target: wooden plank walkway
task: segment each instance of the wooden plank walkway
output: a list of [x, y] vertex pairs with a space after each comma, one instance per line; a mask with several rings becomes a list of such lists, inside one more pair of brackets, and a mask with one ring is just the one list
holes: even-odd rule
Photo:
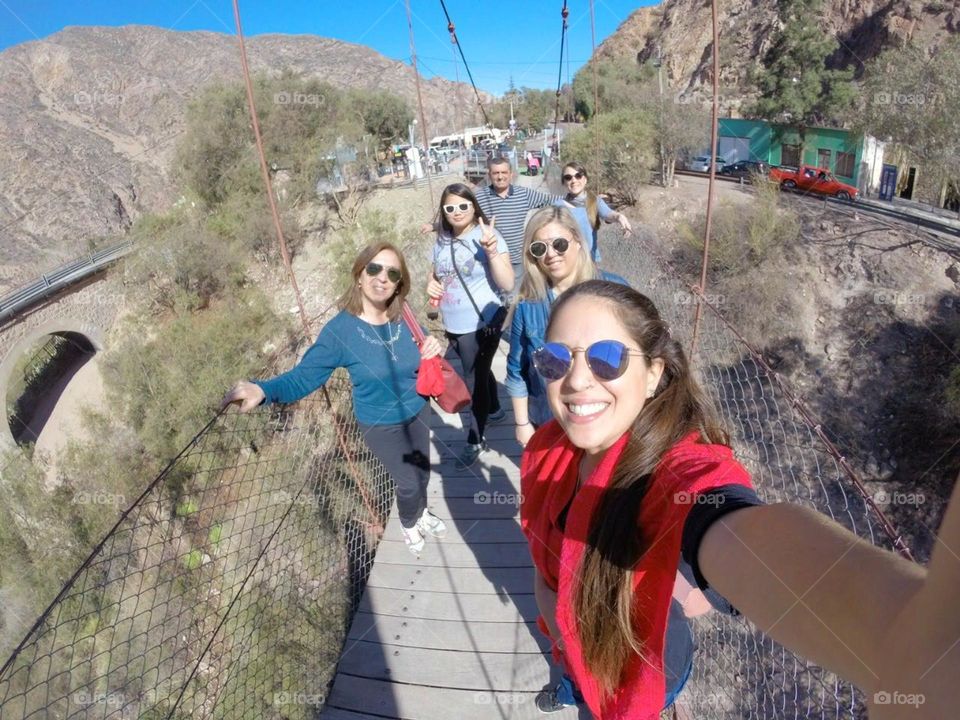
[[[379, 547], [369, 580], [346, 641], [333, 687], [321, 717], [330, 720], [357, 720], [361, 718], [401, 718], [411, 720], [525, 719], [542, 717], [533, 701], [537, 692], [560, 677], [549, 661], [547, 642], [536, 626], [537, 609], [533, 593], [533, 571], [527, 546], [519, 526], [519, 446], [515, 441], [511, 407], [503, 389], [506, 344], [502, 343], [494, 364], [507, 420], [486, 430], [491, 449], [472, 468], [456, 470], [453, 460], [466, 441], [460, 416], [437, 413], [433, 415], [429, 506], [448, 526], [448, 536], [442, 541], [429, 539], [419, 559], [413, 558], [403, 543], [395, 507]], [[552, 716], [565, 720], [590, 717], [588, 711], [571, 708]]]

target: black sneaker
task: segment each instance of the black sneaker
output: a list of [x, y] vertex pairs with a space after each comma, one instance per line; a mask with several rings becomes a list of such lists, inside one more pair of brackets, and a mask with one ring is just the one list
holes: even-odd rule
[[561, 701], [558, 695], [561, 688], [561, 684], [559, 684], [552, 688], [540, 691], [535, 698], [535, 703], [539, 711], [544, 714], [551, 714], [563, 710], [571, 705]]

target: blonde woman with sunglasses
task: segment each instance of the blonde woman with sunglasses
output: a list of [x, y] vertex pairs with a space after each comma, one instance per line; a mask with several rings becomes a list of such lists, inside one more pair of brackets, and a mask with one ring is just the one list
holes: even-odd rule
[[513, 406], [516, 428], [516, 439], [524, 447], [535, 429], [553, 417], [545, 396], [545, 385], [532, 366], [532, 353], [542, 345], [552, 304], [563, 292], [583, 281], [598, 278], [626, 284], [624, 278], [599, 270], [591, 259], [578, 223], [567, 208], [550, 206], [540, 209], [530, 218], [525, 231], [523, 250], [524, 274], [510, 332], [510, 348], [507, 360], [506, 387]]
[[471, 413], [466, 446], [455, 463], [458, 468], [471, 467], [487, 448], [484, 433], [488, 420], [496, 422], [504, 418], [491, 368], [507, 311], [501, 300], [502, 295], [513, 287], [514, 275], [506, 242], [495, 226], [495, 220], [488, 220], [471, 189], [458, 182], [446, 187], [441, 196], [439, 212], [440, 228], [433, 250], [433, 271], [427, 287], [427, 294], [439, 304], [446, 336], [453, 352], [460, 357], [465, 383], [472, 393]]
[[416, 378], [421, 359], [439, 355], [442, 350], [438, 339], [428, 336], [419, 349], [400, 313], [410, 288], [410, 276], [402, 253], [390, 243], [377, 243], [364, 248], [353, 263], [351, 285], [339, 301], [340, 312], [323, 327], [318, 337], [295, 368], [272, 379], [237, 383], [224, 397], [222, 406], [238, 402], [243, 413], [265, 403], [293, 403], [320, 388], [338, 367], [347, 369], [353, 388], [354, 411], [367, 446], [393, 477], [403, 536], [409, 550], [417, 557], [424, 547], [426, 536], [441, 538], [446, 534], [445, 524], [427, 509], [427, 485], [429, 478], [429, 448], [430, 404], [416, 392]]

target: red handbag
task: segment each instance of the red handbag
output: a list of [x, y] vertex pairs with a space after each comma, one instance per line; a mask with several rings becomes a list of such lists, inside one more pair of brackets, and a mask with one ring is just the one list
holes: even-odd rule
[[[440, 356], [422, 359], [419, 367], [416, 386], [418, 394], [433, 398], [444, 412], [456, 413], [468, 406], [471, 401], [471, 395], [465, 383], [449, 362]], [[404, 303], [402, 311], [403, 318], [411, 332], [418, 347], [422, 346], [425, 336], [409, 305]]]

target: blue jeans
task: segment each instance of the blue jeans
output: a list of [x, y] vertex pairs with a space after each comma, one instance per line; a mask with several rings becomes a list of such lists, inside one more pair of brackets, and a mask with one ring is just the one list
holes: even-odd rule
[[692, 672], [692, 660], [684, 674], [675, 688], [667, 691], [664, 707], [666, 709], [672, 706], [688, 681]]

